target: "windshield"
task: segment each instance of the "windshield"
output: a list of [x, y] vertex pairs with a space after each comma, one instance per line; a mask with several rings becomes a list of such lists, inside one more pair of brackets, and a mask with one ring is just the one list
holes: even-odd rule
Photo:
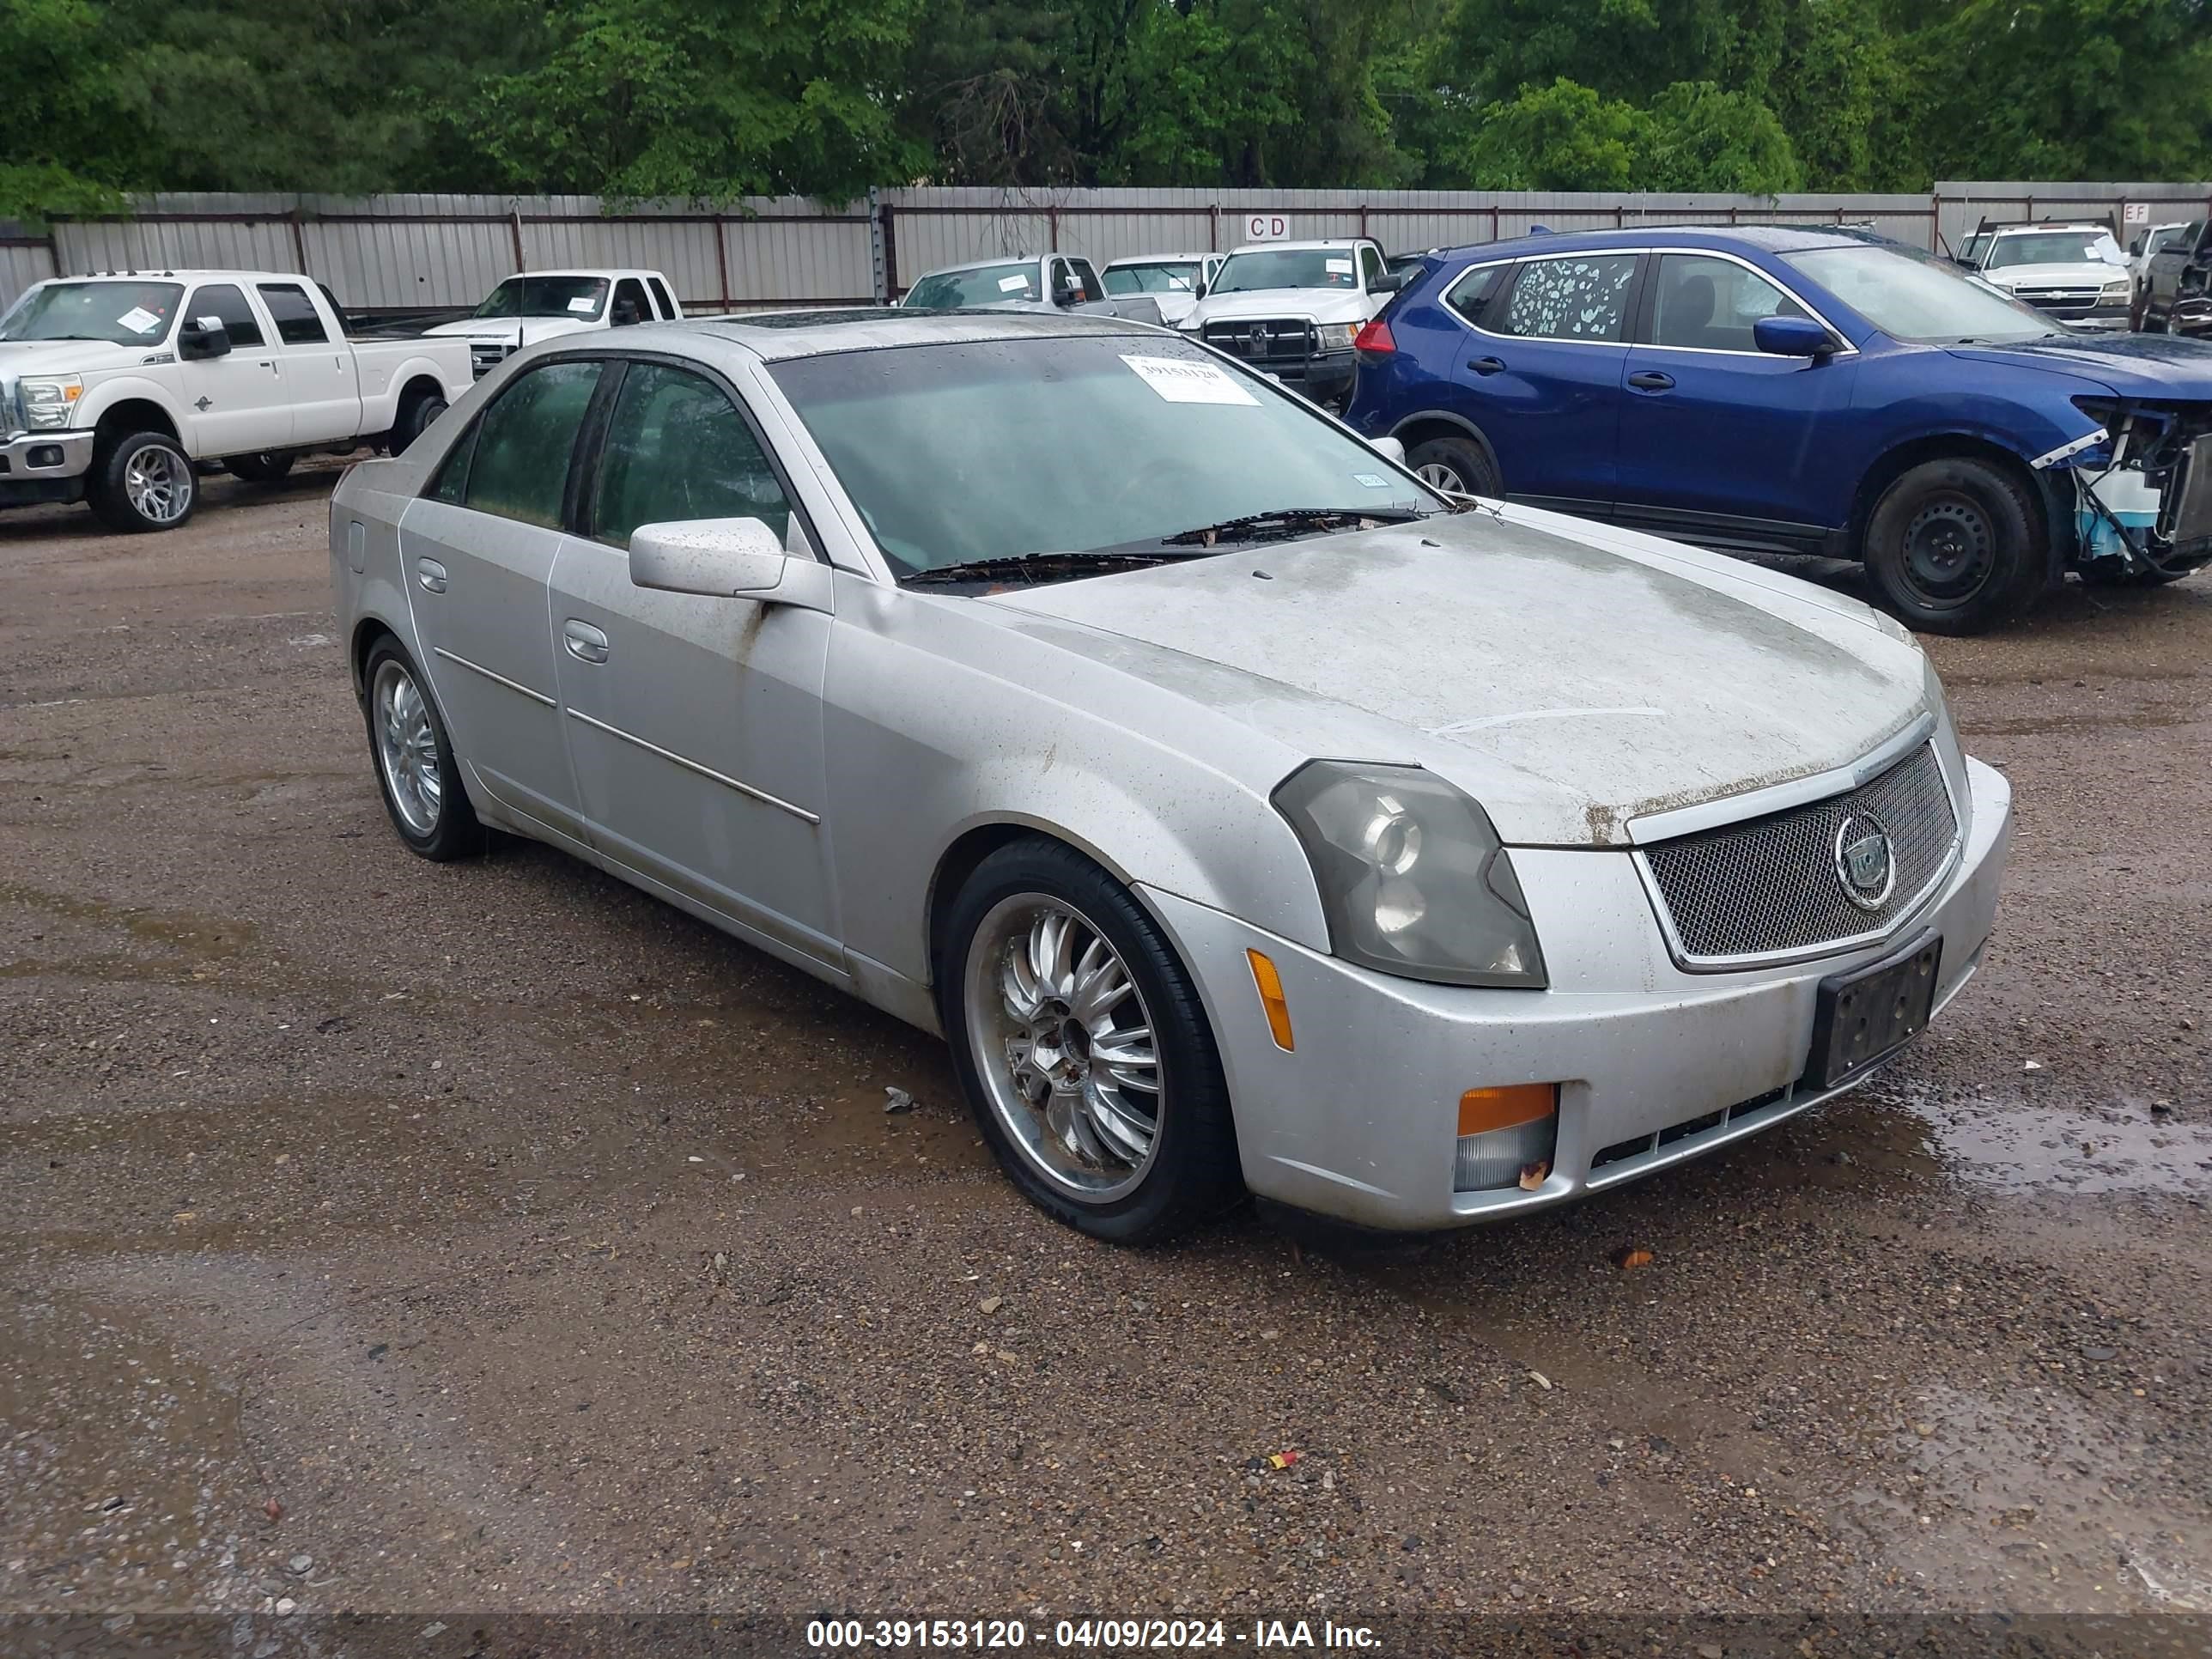
[[1224, 263], [1209, 294], [1288, 289], [1339, 289], [1356, 290], [1359, 286], [1355, 258], [1349, 249], [1307, 248], [1258, 250], [1234, 254]]
[[947, 309], [999, 305], [1018, 301], [1041, 301], [1039, 267], [1032, 260], [929, 274], [918, 281], [902, 302], [904, 307], [924, 309]]
[[1996, 236], [1990, 247], [1984, 268], [1993, 270], [2010, 266], [2124, 263], [2124, 255], [2109, 234], [2098, 228]]
[[508, 278], [497, 286], [472, 315], [477, 319], [512, 319], [526, 317], [561, 317], [597, 322], [604, 312], [610, 283], [605, 277], [578, 276], [530, 276]]
[[835, 354], [772, 364], [770, 370], [900, 575], [981, 560], [1134, 546], [1156, 550], [1165, 537], [1248, 515], [1304, 507], [1364, 513], [1441, 510], [1444, 504], [1328, 418], [1189, 342], [1148, 334], [1001, 340]]
[[1902, 246], [1853, 246], [1784, 254], [1781, 257], [1884, 332], [1901, 341], [1928, 343], [2000, 343], [2050, 337], [2058, 332], [2043, 314], [1929, 255]]
[[176, 283], [106, 281], [94, 283], [47, 283], [31, 290], [0, 321], [0, 340], [15, 341], [78, 339], [128, 345], [151, 345], [165, 338], [178, 308], [184, 289]]
[[1194, 292], [1200, 277], [1200, 266], [1194, 262], [1163, 262], [1140, 264], [1119, 264], [1108, 267], [1102, 276], [1109, 294], [1126, 295], [1144, 293], [1186, 294]]

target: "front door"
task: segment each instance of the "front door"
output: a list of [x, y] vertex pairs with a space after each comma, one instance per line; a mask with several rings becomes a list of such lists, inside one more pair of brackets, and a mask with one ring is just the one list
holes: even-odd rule
[[1479, 423], [1496, 453], [1504, 490], [1510, 496], [1573, 511], [1602, 511], [1613, 495], [1627, 330], [1641, 255], [1595, 252], [1524, 260], [1513, 273], [1509, 290], [1483, 308], [1481, 326], [1469, 331], [1454, 377], [1483, 415]]
[[181, 360], [178, 367], [185, 404], [191, 408], [195, 451], [202, 456], [223, 457], [284, 448], [292, 441], [293, 418], [281, 362], [267, 340], [265, 322], [237, 284], [209, 283], [194, 290], [185, 307], [180, 327], [222, 325], [233, 347], [228, 354], [213, 358]]
[[549, 617], [549, 584], [560, 546], [578, 435], [605, 362], [591, 359], [545, 362], [522, 374], [503, 389], [441, 465], [428, 493], [409, 505], [401, 522], [401, 551], [418, 637], [430, 656], [421, 666], [430, 676], [462, 763], [502, 806], [573, 841], [584, 841], [559, 704]]
[[750, 424], [726, 387], [693, 370], [650, 360], [629, 362], [607, 413], [603, 444], [579, 507], [586, 536], [564, 540], [553, 578], [551, 623], [568, 738], [593, 844], [605, 856], [787, 953], [840, 965], [820, 814], [825, 799], [822, 697], [830, 623], [827, 565], [795, 567], [783, 586], [817, 599], [826, 609], [646, 590], [630, 583], [627, 547], [641, 524], [742, 517], [763, 519], [808, 558], [781, 484]]
[[1855, 353], [1812, 359], [1763, 353], [1755, 347], [1753, 326], [1764, 316], [1808, 317], [1808, 309], [1770, 277], [1745, 263], [1717, 253], [1661, 253], [1627, 365], [1620, 423], [1616, 517], [1641, 527], [1712, 545], [1817, 551], [1824, 531], [1841, 527], [1850, 515], [1851, 489], [1870, 459], [1849, 453], [1852, 423], [1847, 420], [1857, 374]]

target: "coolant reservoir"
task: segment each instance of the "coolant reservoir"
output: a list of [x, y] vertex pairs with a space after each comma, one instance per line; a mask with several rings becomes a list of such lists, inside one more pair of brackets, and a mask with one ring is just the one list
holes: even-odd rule
[[2080, 506], [2078, 521], [2081, 555], [2084, 559], [2127, 556], [2112, 518], [2146, 539], [2155, 524], [2161, 493], [2150, 486], [2137, 468], [2121, 468], [2100, 473], [2080, 475], [2081, 483], [2093, 489], [2112, 517], [2108, 519], [2085, 499]]

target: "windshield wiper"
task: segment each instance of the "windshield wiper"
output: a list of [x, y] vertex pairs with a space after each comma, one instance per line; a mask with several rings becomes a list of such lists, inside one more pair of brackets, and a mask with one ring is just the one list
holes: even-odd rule
[[1425, 515], [1418, 510], [1398, 507], [1293, 507], [1247, 515], [1161, 538], [1162, 545], [1215, 545], [1219, 544], [1283, 539], [1313, 532], [1327, 532], [1414, 521]]
[[981, 559], [917, 570], [899, 578], [902, 585], [1003, 582], [1030, 583], [1078, 574], [1094, 574], [1117, 570], [1146, 568], [1194, 556], [1149, 550], [1101, 549], [1044, 552]]

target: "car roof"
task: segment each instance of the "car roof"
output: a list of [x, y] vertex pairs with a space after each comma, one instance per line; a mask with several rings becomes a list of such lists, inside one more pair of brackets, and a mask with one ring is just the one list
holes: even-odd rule
[[2048, 221], [1990, 228], [1990, 234], [1998, 236], [2035, 234], [2054, 231], [2110, 231], [2109, 224], [2101, 221]]
[[915, 279], [917, 283], [929, 276], [1014, 264], [1037, 264], [1048, 256], [1041, 253], [1029, 252], [1013, 252], [994, 257], [975, 259], [932, 268]]
[[1347, 250], [1364, 244], [1379, 246], [1372, 237], [1345, 237], [1340, 238], [1294, 240], [1276, 240], [1240, 245], [1230, 251], [1233, 254], [1261, 252], [1280, 251]]
[[1524, 236], [1434, 251], [1446, 258], [1504, 260], [1548, 253], [1607, 251], [1637, 252], [1655, 246], [1740, 252], [1747, 250], [1776, 253], [1889, 241], [1848, 227], [1815, 228], [1793, 226], [1719, 226], [1693, 225], [1647, 225], [1627, 228], [1565, 233], [1540, 232]]
[[255, 282], [313, 283], [317, 280], [298, 271], [279, 271], [243, 269], [175, 268], [64, 273], [48, 280], [64, 282], [137, 281], [219, 282]]
[[1166, 331], [1108, 314], [988, 308], [927, 311], [872, 307], [729, 315], [623, 330], [623, 342], [647, 347], [657, 340], [674, 349], [702, 331], [742, 346], [764, 361], [775, 362], [829, 354], [939, 343], [968, 343], [1010, 339], [1159, 335]]
[[1202, 252], [1164, 252], [1124, 256], [1108, 262], [1103, 269], [1111, 269], [1122, 266], [1170, 262], [1202, 262], [1208, 258], [1225, 257], [1217, 250]]
[[662, 274], [647, 267], [580, 267], [577, 268], [539, 269], [514, 272], [501, 279], [502, 283], [525, 277], [611, 277], [658, 276]]

